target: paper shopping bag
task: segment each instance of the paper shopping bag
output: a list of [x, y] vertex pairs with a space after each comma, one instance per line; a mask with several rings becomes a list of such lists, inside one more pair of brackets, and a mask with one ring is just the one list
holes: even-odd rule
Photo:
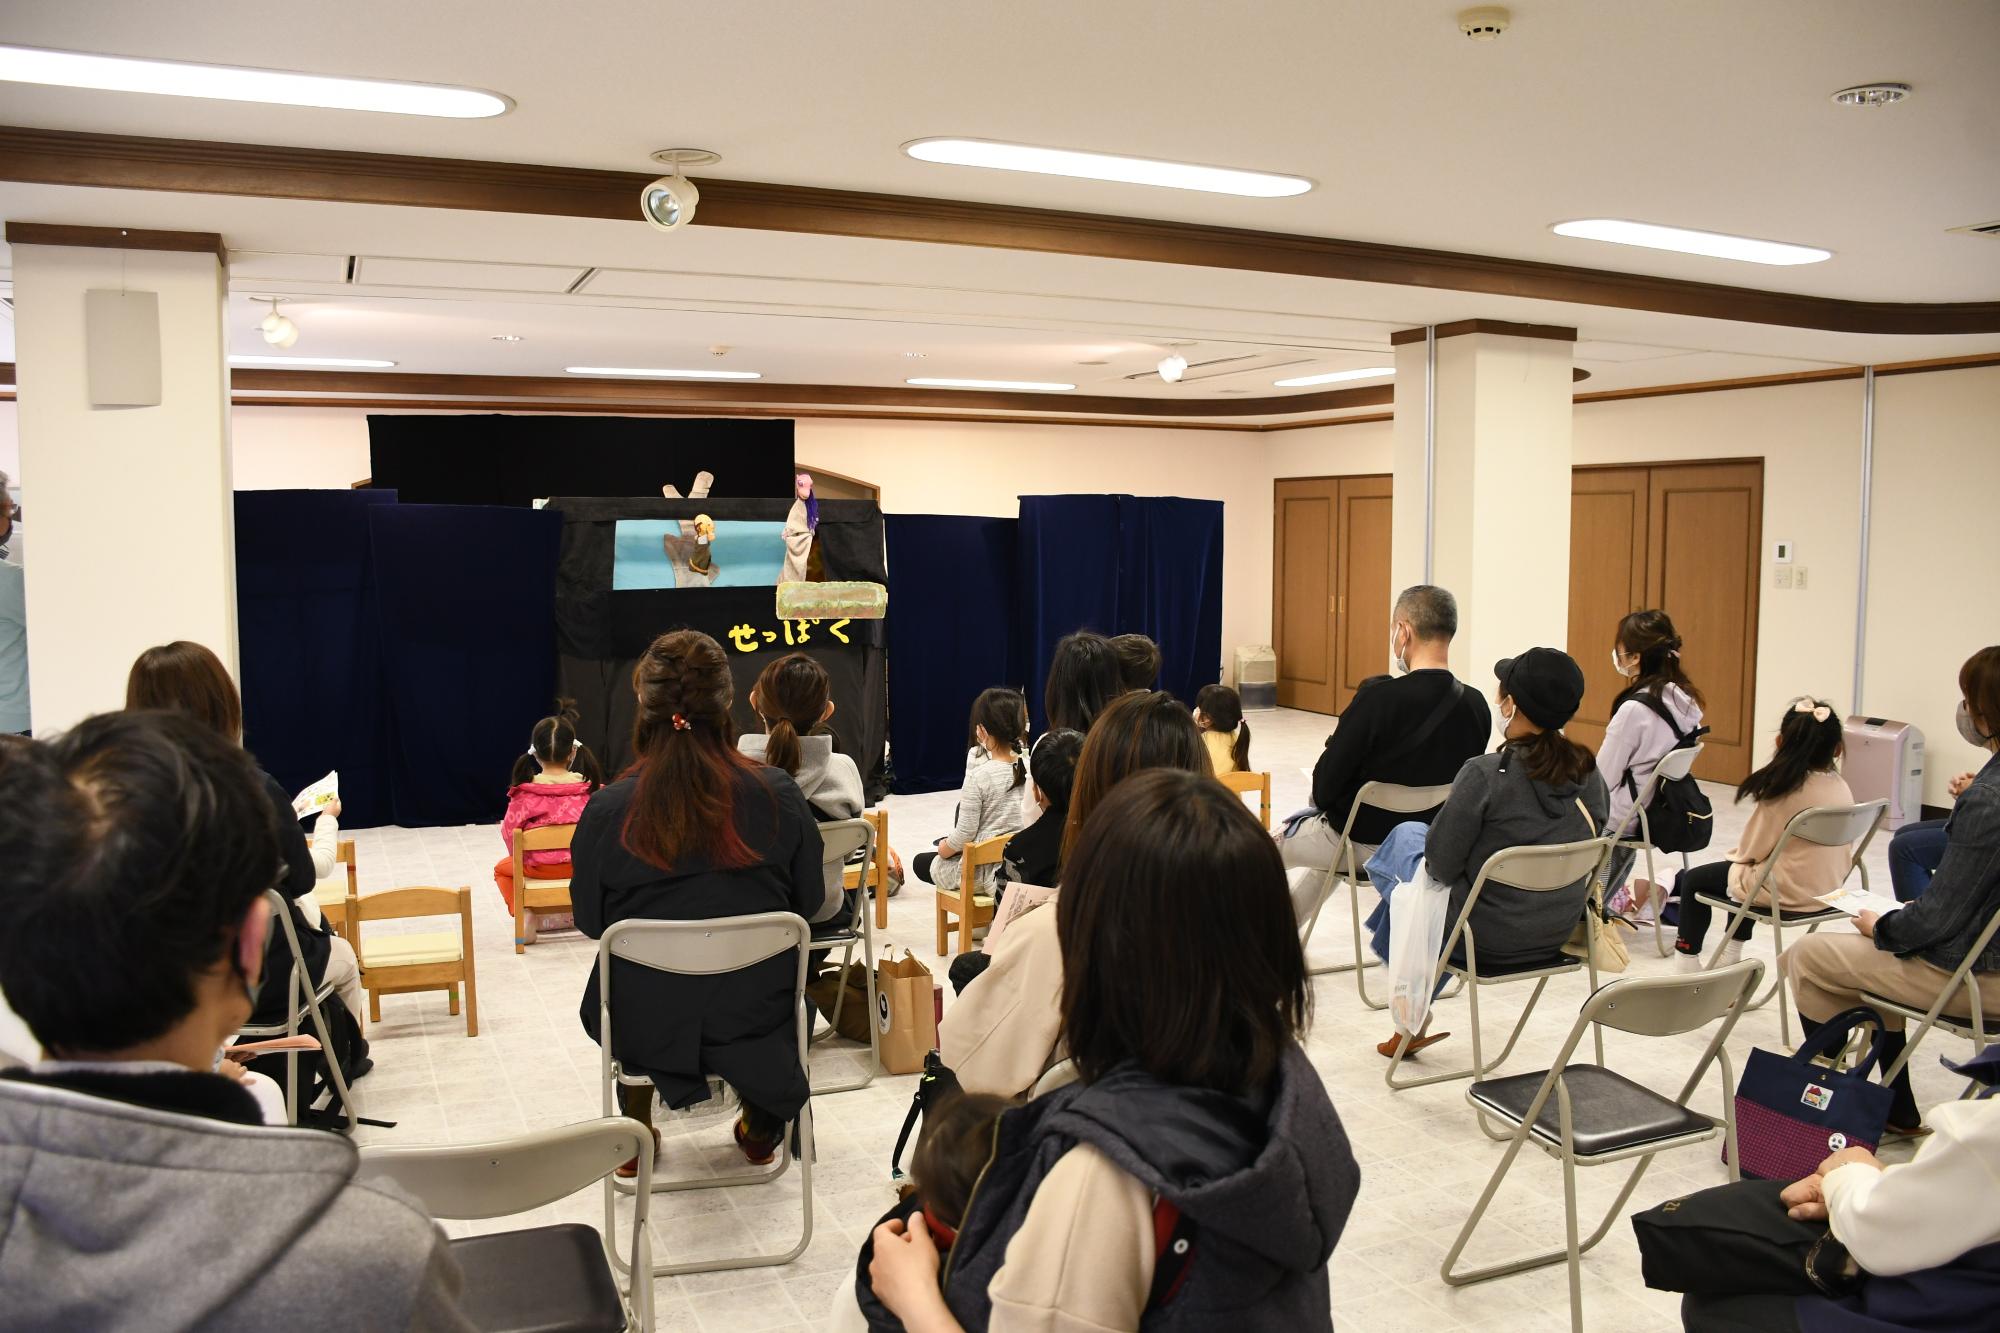
[[937, 1046], [937, 1022], [933, 997], [934, 979], [927, 966], [907, 952], [900, 960], [890, 956], [878, 964], [876, 1016], [882, 1071], [892, 1074], [915, 1073], [923, 1068], [926, 1055]]

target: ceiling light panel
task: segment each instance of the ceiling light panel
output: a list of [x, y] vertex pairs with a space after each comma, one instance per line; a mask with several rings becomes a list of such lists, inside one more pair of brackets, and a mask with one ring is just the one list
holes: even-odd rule
[[763, 378], [760, 372], [712, 369], [642, 368], [571, 366], [564, 369], [571, 375], [686, 380], [755, 380]]
[[1075, 390], [1074, 383], [929, 377], [907, 379], [906, 384], [917, 387], [1040, 392], [1061, 392]]
[[156, 60], [0, 45], [0, 81], [94, 90], [202, 98], [216, 100], [465, 119], [498, 116], [513, 107], [511, 100], [495, 93], [463, 87], [317, 75], [233, 66]]
[[1832, 252], [1820, 248], [1619, 219], [1597, 218], [1554, 223], [1552, 231], [1563, 236], [1768, 265], [1791, 266], [1821, 262], [1832, 257]]
[[904, 144], [904, 152], [921, 161], [1253, 197], [1273, 198], [1300, 195], [1312, 189], [1314, 182], [1301, 177], [1203, 165], [1104, 154], [979, 139], [931, 138]]
[[1395, 373], [1393, 367], [1371, 367], [1338, 371], [1281, 379], [1273, 382], [1274, 387], [1287, 388], [1307, 387], [1360, 380], [1389, 377]]

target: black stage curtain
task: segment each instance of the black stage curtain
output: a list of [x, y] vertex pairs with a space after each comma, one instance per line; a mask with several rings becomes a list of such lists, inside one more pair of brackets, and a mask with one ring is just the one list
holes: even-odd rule
[[369, 516], [376, 584], [384, 685], [392, 723], [390, 772], [394, 822], [408, 827], [496, 822], [503, 812], [512, 760], [525, 750], [533, 723], [550, 712], [556, 691], [553, 609], [561, 516], [529, 509], [398, 504], [375, 507]]
[[1047, 723], [1040, 703], [1055, 643], [1065, 634], [1085, 627], [1105, 634], [1144, 633], [1161, 647], [1164, 667], [1156, 685], [1191, 703], [1199, 688], [1219, 680], [1223, 503], [1215, 501], [1121, 495], [1023, 496], [1020, 501], [1018, 575], [1021, 598], [1017, 642], [1029, 684], [1029, 698], [1038, 729]]
[[460, 415], [370, 415], [369, 420], [372, 485], [397, 490], [404, 502], [528, 506], [537, 498], [556, 496], [657, 497], [666, 483], [687, 492], [701, 469], [714, 473], [714, 497], [788, 497], [794, 492], [793, 421], [786, 419], [751, 419], [466, 414]]
[[396, 503], [395, 491], [247, 491], [234, 494], [238, 634], [246, 745], [287, 790], [296, 792], [334, 768], [340, 772], [345, 824], [363, 826], [391, 822], [389, 719], [383, 690], [368, 521], [371, 510]]
[[1020, 680], [1014, 667], [1017, 570], [1015, 519], [893, 514], [884, 520], [894, 602], [888, 628], [890, 661], [888, 703], [897, 793], [915, 793], [955, 788], [963, 781], [970, 705], [983, 689]]
[[[691, 518], [704, 512], [717, 521], [783, 521], [791, 509], [791, 499], [621, 499], [564, 497], [551, 500], [543, 512], [564, 520], [555, 605], [561, 693], [579, 701], [579, 734], [613, 773], [631, 763], [630, 734], [635, 704], [630, 677], [637, 658], [659, 634], [685, 627], [708, 633], [728, 650], [736, 691], [735, 718], [740, 732], [759, 726], [747, 703], [751, 685], [768, 662], [788, 651], [807, 651], [827, 668], [836, 711], [831, 723], [839, 749], [856, 760], [872, 799], [885, 791], [886, 695], [882, 620], [853, 620], [843, 623], [781, 622], [775, 616], [775, 587], [701, 588], [613, 591], [614, 533], [619, 519]], [[873, 501], [822, 500], [818, 536], [827, 580], [885, 582], [882, 515]]]

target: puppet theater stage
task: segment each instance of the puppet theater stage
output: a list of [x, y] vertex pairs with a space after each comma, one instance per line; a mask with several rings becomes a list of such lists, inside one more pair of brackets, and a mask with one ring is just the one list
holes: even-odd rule
[[[818, 501], [820, 578], [885, 584], [890, 593], [887, 619], [780, 621], [774, 593], [796, 468], [790, 420], [469, 415], [370, 416], [372, 485], [350, 491], [249, 491], [235, 495], [240, 651], [247, 747], [292, 791], [337, 768], [347, 825], [459, 826], [499, 820], [511, 764], [559, 695], [578, 700], [581, 735], [613, 774], [630, 762], [631, 666], [656, 634], [687, 626], [715, 636], [732, 658], [738, 730], [757, 728], [746, 701], [751, 683], [774, 656], [804, 650], [826, 666], [833, 686], [835, 744], [859, 765], [870, 795], [955, 788], [963, 777], [968, 707], [980, 690], [999, 683], [1024, 688], [1038, 729], [1042, 688], [1054, 641], [1074, 629], [1147, 633], [1163, 647], [1162, 686], [1185, 699], [1220, 675], [1221, 503], [1114, 495], [1021, 497], [1019, 519], [883, 514], [872, 501]], [[698, 513], [714, 520], [713, 575], [693, 578], [672, 541]], [[662, 485], [687, 489], [704, 469], [715, 478], [705, 499], [663, 499]]]

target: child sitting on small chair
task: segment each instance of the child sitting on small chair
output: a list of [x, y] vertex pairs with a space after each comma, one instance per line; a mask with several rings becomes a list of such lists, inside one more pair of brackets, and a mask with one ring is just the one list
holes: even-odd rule
[[1214, 773], [1219, 777], [1227, 773], [1249, 771], [1250, 730], [1243, 720], [1240, 696], [1234, 689], [1220, 684], [1212, 684], [1201, 689], [1196, 696], [1193, 719], [1209, 755]]
[[[591, 794], [604, 783], [599, 761], [577, 736], [574, 701], [559, 699], [556, 714], [539, 721], [531, 731], [530, 747], [514, 764], [501, 834], [507, 853], [494, 867], [495, 881], [513, 914], [515, 888], [512, 871], [513, 835], [518, 829], [577, 823]], [[571, 873], [571, 855], [566, 847], [525, 852], [523, 859], [524, 874], [531, 879], [567, 879]], [[531, 911], [526, 917], [526, 942], [534, 942], [539, 928], [568, 929], [574, 924], [569, 914], [552, 914], [539, 918]]]

